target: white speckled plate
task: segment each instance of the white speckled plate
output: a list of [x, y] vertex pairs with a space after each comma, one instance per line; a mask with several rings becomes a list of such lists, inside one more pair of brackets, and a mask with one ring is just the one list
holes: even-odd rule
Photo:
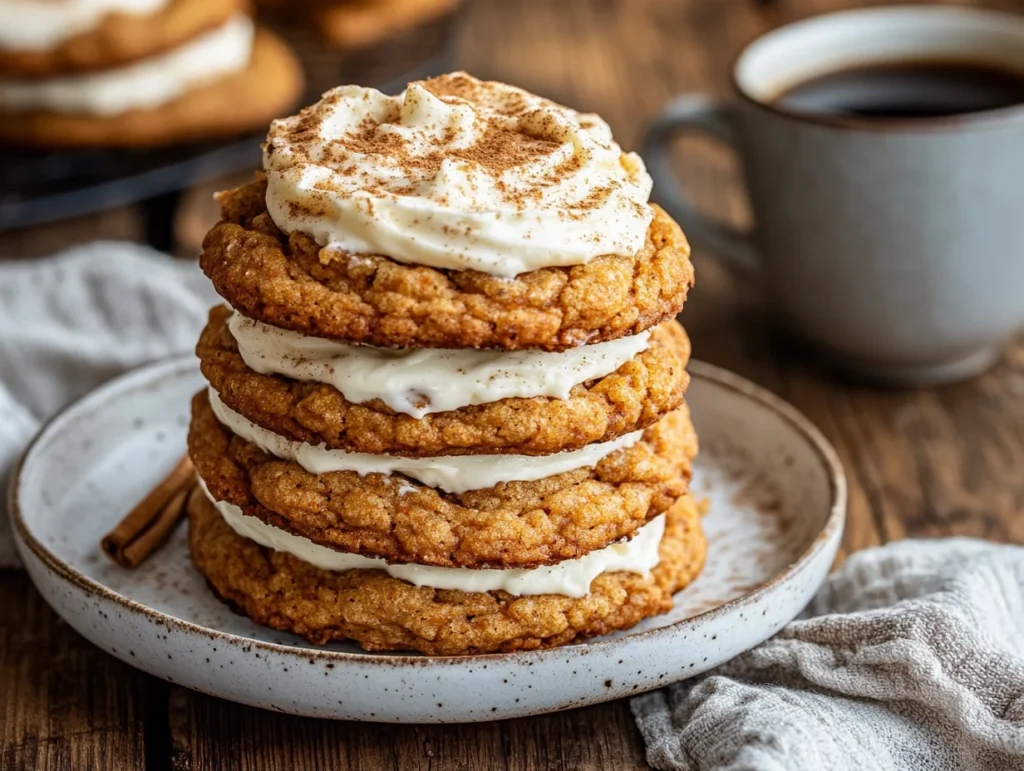
[[712, 504], [704, 522], [710, 541], [707, 566], [697, 581], [676, 596], [676, 609], [627, 632], [553, 650], [451, 658], [363, 653], [352, 645], [310, 646], [299, 638], [265, 629], [234, 613], [215, 598], [189, 562], [184, 526], [164, 549], [135, 571], [120, 570], [101, 554], [97, 541], [163, 475], [183, 452], [190, 396], [204, 385], [193, 358], [185, 356], [130, 373], [85, 397], [51, 421], [28, 449], [11, 485], [11, 508], [18, 549], [39, 592], [77, 631], [113, 655], [164, 679], [228, 699], [290, 713], [344, 719], [416, 722], [452, 722], [507, 718], [575, 707], [629, 695], [701, 673], [771, 636], [802, 609], [827, 575], [840, 541], [846, 503], [845, 481], [834, 452], [807, 420], [777, 398], [735, 375], [698, 362], [691, 363], [692, 384], [688, 395], [702, 447], [695, 474], [695, 488]]

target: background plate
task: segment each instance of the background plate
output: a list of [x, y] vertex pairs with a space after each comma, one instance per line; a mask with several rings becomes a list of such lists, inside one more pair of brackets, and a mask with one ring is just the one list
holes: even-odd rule
[[704, 523], [709, 539], [708, 562], [698, 581], [677, 595], [675, 610], [622, 633], [552, 650], [462, 657], [368, 654], [351, 645], [311, 646], [296, 637], [257, 626], [216, 600], [189, 561], [184, 527], [149, 562], [133, 572], [118, 568], [99, 551], [98, 539], [167, 472], [184, 451], [190, 396], [205, 385], [191, 356], [162, 362], [129, 374], [91, 393], [50, 421], [26, 452], [10, 490], [17, 545], [31, 578], [48, 602], [81, 634], [116, 657], [164, 679], [231, 700], [290, 713], [322, 717], [399, 722], [453, 722], [508, 718], [580, 706], [637, 693], [703, 672], [774, 634], [803, 608], [826, 577], [840, 542], [846, 502], [845, 480], [833, 450], [807, 420], [776, 397], [731, 373], [694, 361], [688, 369], [693, 377], [688, 396], [702, 448], [695, 470], [694, 490], [711, 501]]

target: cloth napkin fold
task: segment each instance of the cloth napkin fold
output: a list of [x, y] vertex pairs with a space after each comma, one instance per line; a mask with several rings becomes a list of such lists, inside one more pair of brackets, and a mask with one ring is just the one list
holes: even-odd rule
[[904, 541], [857, 553], [833, 574], [803, 615], [770, 640], [702, 678], [633, 698], [631, 707], [647, 746], [647, 760], [658, 769], [742, 771], [1007, 771], [1024, 769], [1024, 548], [961, 538], [929, 541]]
[[142, 245], [117, 242], [95, 242], [44, 260], [0, 263], [0, 488], [0, 568], [18, 565], [9, 528], [6, 492], [10, 470], [43, 421], [69, 402], [122, 372], [153, 360], [192, 349], [205, 322], [208, 308], [217, 302], [213, 289], [194, 262], [176, 260]]

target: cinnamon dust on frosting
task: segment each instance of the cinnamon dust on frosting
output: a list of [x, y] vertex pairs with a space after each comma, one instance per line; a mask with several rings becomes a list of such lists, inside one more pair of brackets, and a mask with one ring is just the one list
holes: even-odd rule
[[401, 262], [455, 270], [472, 269], [507, 277], [544, 267], [582, 264], [601, 254], [632, 256], [643, 247], [652, 212], [647, 203], [652, 183], [638, 155], [622, 153], [606, 123], [596, 116], [582, 114], [519, 89], [457, 73], [413, 83], [397, 97], [355, 86], [337, 88], [295, 116], [273, 122], [264, 151], [268, 211], [281, 230], [307, 232], [321, 245], [347, 254], [381, 254]]

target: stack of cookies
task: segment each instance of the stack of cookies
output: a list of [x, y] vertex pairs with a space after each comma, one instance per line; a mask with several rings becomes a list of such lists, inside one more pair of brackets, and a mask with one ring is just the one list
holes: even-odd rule
[[265, 30], [256, 30], [241, 0], [0, 0], [0, 141], [41, 146], [149, 146], [237, 133], [258, 127], [291, 108], [301, 92], [302, 78], [298, 63], [286, 46]]
[[697, 576], [706, 547], [688, 484], [697, 441], [684, 402], [689, 341], [675, 320], [694, 278], [687, 244], [677, 224], [648, 201], [651, 183], [639, 157], [621, 151], [606, 123], [511, 87], [458, 73], [412, 84], [398, 97], [359, 87], [335, 88], [313, 107], [271, 125], [258, 181], [219, 195], [223, 218], [205, 238], [200, 264], [230, 307], [214, 308], [196, 349], [209, 387], [194, 398], [188, 449], [202, 482], [189, 503], [192, 560], [220, 596], [261, 624], [296, 633], [316, 643], [350, 638], [369, 650], [413, 650], [443, 655], [549, 647], [631, 626], [672, 607], [672, 594]]

